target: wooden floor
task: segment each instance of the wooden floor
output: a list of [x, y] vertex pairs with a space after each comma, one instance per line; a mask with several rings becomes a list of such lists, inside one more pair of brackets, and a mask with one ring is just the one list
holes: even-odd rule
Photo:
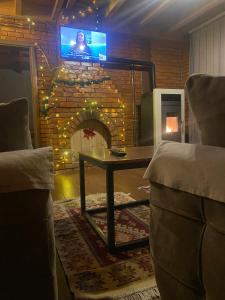
[[[148, 185], [148, 181], [144, 180], [143, 177], [145, 169], [134, 169], [130, 170], [115, 171], [114, 175], [115, 191], [129, 193], [131, 193], [131, 196], [137, 200], [146, 198], [149, 196], [142, 190], [138, 190], [138, 186]], [[79, 169], [69, 171], [59, 172], [55, 175], [55, 191], [53, 191], [53, 199], [56, 201], [64, 199], [79, 197], [80, 193], [79, 188]], [[93, 194], [101, 192], [105, 193], [105, 171], [99, 168], [90, 166], [85, 168], [86, 190], [86, 194]]]

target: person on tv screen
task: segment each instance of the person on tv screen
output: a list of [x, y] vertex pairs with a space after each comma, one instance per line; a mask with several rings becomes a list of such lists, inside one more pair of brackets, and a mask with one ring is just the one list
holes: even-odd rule
[[85, 34], [81, 31], [78, 31], [77, 33], [76, 40], [76, 44], [72, 47], [71, 52], [71, 54], [77, 56], [85, 55], [89, 56], [91, 55], [91, 51], [89, 46], [87, 45], [86, 38]]

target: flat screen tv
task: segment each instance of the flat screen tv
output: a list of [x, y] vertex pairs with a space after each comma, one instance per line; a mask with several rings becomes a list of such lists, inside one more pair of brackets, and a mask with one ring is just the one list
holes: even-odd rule
[[60, 55], [62, 59], [70, 60], [91, 61], [106, 61], [107, 57], [106, 49], [107, 47], [106, 38], [106, 34], [102, 32], [91, 31], [89, 30], [78, 29], [70, 27], [60, 26]]

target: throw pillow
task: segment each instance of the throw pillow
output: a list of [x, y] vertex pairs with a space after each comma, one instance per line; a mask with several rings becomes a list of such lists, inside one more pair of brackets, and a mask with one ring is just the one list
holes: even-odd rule
[[29, 127], [28, 103], [26, 98], [21, 98], [8, 103], [1, 103], [0, 106], [0, 152], [28, 149], [32, 148], [31, 137]]
[[223, 147], [225, 147], [225, 140], [224, 136], [225, 124], [225, 77], [216, 77], [200, 74], [193, 75], [187, 80], [186, 87], [187, 94], [190, 106], [199, 128], [201, 140], [202, 144]]

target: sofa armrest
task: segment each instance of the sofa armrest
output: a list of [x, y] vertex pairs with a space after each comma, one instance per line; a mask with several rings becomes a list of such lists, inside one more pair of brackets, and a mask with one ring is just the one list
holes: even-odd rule
[[50, 147], [43, 148], [24, 150], [5, 152], [0, 152], [0, 193], [5, 193], [25, 190], [38, 189], [46, 189], [50, 190], [54, 188], [53, 179], [53, 169], [52, 148]]
[[221, 202], [225, 202], [224, 178], [225, 170], [225, 148], [195, 144], [184, 144], [173, 142], [163, 141], [157, 148], [153, 158], [145, 173], [144, 177], [152, 182], [158, 183], [168, 187], [204, 197], [216, 200]]

